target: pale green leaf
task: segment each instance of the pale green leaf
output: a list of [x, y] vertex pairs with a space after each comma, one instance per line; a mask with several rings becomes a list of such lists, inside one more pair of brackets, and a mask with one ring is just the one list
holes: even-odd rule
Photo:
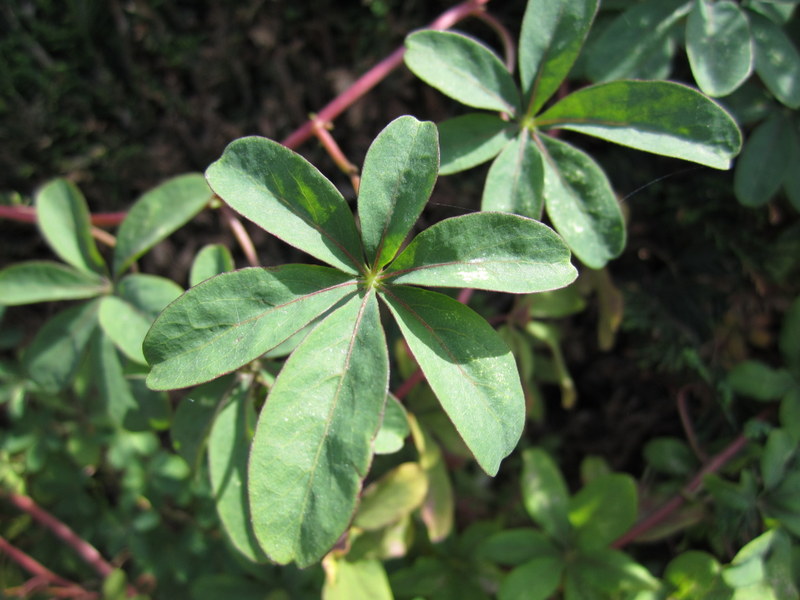
[[659, 50], [670, 35], [674, 25], [688, 13], [692, 6], [692, 0], [656, 0], [658, 1], [637, 2], [620, 14], [586, 50], [588, 75], [593, 81], [598, 82], [637, 76], [641, 76], [641, 65], [652, 57], [653, 53]]
[[437, 443], [426, 429], [420, 425], [413, 416], [409, 416], [409, 424], [416, 448], [419, 454], [419, 462], [428, 477], [428, 492], [420, 511], [422, 519], [426, 526], [429, 539], [433, 542], [443, 541], [452, 531], [454, 520], [454, 496], [447, 465], [445, 463], [443, 454]]
[[134, 203], [120, 227], [117, 236], [117, 241], [114, 251], [113, 270], [117, 278], [140, 257], [158, 243], [185, 224], [207, 205], [213, 195], [202, 175], [193, 173], [172, 178], [146, 193]]
[[711, 600], [729, 600], [732, 591], [723, 583], [721, 574], [722, 568], [716, 558], [705, 552], [694, 550], [690, 550], [679, 555], [668, 564], [664, 574], [664, 579], [672, 588], [671, 596], [678, 600], [694, 600], [700, 598], [707, 598]]
[[443, 220], [417, 235], [392, 264], [386, 274], [391, 283], [413, 284], [446, 287], [466, 287], [515, 293], [528, 293], [563, 287], [576, 279], [577, 272], [570, 262], [570, 253], [563, 241], [549, 227], [526, 217], [504, 213], [479, 212]]
[[686, 48], [694, 78], [701, 90], [711, 96], [725, 96], [733, 92], [750, 76], [753, 66], [753, 44], [751, 40], [749, 22], [744, 12], [735, 2], [728, 0], [713, 2], [706, 0], [696, 0], [687, 20], [686, 35]]
[[386, 406], [383, 416], [381, 427], [374, 441], [373, 450], [375, 454], [390, 454], [398, 451], [403, 447], [405, 440], [410, 431], [406, 412], [402, 405], [394, 396], [390, 394], [387, 399]]
[[218, 274], [234, 270], [234, 265], [233, 258], [229, 250], [223, 244], [210, 244], [203, 247], [195, 257], [190, 270], [189, 283], [190, 287], [194, 286], [211, 277]]
[[50, 246], [60, 258], [81, 271], [103, 275], [106, 271], [105, 263], [101, 256], [91, 235], [90, 214], [85, 200], [79, 189], [72, 183], [63, 179], [58, 179], [49, 183], [37, 192], [35, 201], [37, 220], [40, 230]]
[[235, 210], [273, 235], [328, 264], [351, 273], [357, 273], [363, 264], [361, 241], [351, 212], [344, 198], [334, 185], [300, 155], [274, 141], [259, 137], [245, 137], [232, 142], [225, 150], [222, 157], [207, 168], [206, 177], [213, 190]]
[[515, 135], [518, 129], [518, 125], [493, 114], [481, 113], [471, 113], [440, 122], [438, 126], [440, 142], [440, 175], [453, 174], [474, 167], [495, 157]]
[[393, 313], [410, 348], [437, 397], [461, 436], [483, 469], [490, 475], [495, 475], [503, 458], [513, 450], [519, 440], [525, 420], [524, 399], [514, 359], [506, 345], [492, 327], [471, 309], [442, 294], [404, 286], [391, 286], [383, 289], [382, 296]]
[[547, 452], [538, 448], [530, 448], [523, 452], [523, 466], [520, 483], [522, 491], [523, 503], [530, 517], [552, 537], [563, 542], [568, 539], [571, 527], [568, 519], [569, 503], [569, 493], [565, 482], [557, 465]]
[[482, 196], [481, 210], [510, 212], [536, 219], [541, 219], [544, 202], [543, 192], [544, 184], [544, 176], [541, 153], [530, 137], [529, 131], [522, 131], [512, 142], [508, 143], [492, 164], [488, 173]]
[[734, 191], [739, 202], [746, 206], [755, 207], [765, 205], [779, 189], [787, 171], [797, 169], [789, 163], [792, 154], [792, 140], [791, 122], [777, 112], [756, 127], [747, 140], [734, 172]]
[[379, 560], [362, 560], [351, 562], [344, 557], [340, 558], [334, 555], [329, 555], [322, 564], [325, 569], [326, 576], [322, 591], [322, 600], [393, 600], [393, 596], [385, 569]]
[[250, 524], [251, 519], [247, 495], [247, 463], [252, 435], [252, 430], [256, 415], [246, 385], [240, 385], [228, 397], [225, 405], [215, 419], [208, 439], [208, 461], [210, 482], [217, 511], [226, 534], [236, 549], [251, 561], [260, 562], [265, 558], [258, 544]]
[[392, 524], [407, 516], [422, 505], [428, 490], [428, 482], [426, 474], [420, 464], [412, 462], [407, 462], [399, 465], [368, 486], [363, 492], [360, 503], [353, 520], [353, 525], [366, 530], [377, 530]]
[[579, 53], [588, 33], [598, 8], [598, 0], [530, 0], [527, 5], [521, 28], [519, 48], [519, 66], [523, 92], [527, 102], [526, 115], [534, 116], [558, 88], [569, 72]]
[[84, 351], [97, 325], [97, 315], [99, 308], [99, 300], [96, 300], [69, 308], [59, 313], [41, 327], [31, 344], [27, 347], [23, 356], [23, 364], [31, 379], [44, 389], [53, 392], [62, 390], [71, 382], [84, 356]]
[[106, 296], [101, 299], [99, 314], [99, 323], [104, 332], [129, 359], [140, 364], [147, 364], [142, 351], [142, 343], [147, 332], [152, 324], [152, 319], [127, 302], [115, 296]]
[[374, 292], [353, 297], [319, 324], [288, 359], [276, 380], [259, 418], [250, 456], [248, 473], [250, 505], [255, 533], [263, 550], [275, 561], [283, 564], [294, 561], [302, 568], [320, 560], [345, 530], [355, 509], [359, 491], [372, 457], [372, 443], [380, 424], [388, 388], [388, 354]]
[[800, 53], [795, 45], [782, 28], [768, 19], [751, 12], [749, 15], [752, 34], [755, 42], [755, 70], [768, 90], [785, 106], [795, 109], [800, 108]]
[[543, 135], [545, 178], [545, 204], [548, 216], [556, 229], [579, 259], [590, 268], [599, 269], [622, 252], [626, 239], [624, 220], [615, 195], [604, 172], [590, 156], [572, 146]]
[[718, 169], [727, 169], [741, 147], [741, 134], [734, 119], [716, 103], [696, 90], [678, 83], [663, 81], [639, 81], [629, 80], [599, 84], [583, 88], [565, 97], [536, 118], [537, 126], [545, 128], [565, 128], [641, 150], [691, 161]]
[[513, 569], [504, 579], [501, 584], [498, 596], [498, 600], [546, 600], [552, 597], [560, 585], [563, 571], [565, 567], [564, 558], [557, 553], [538, 557]]
[[180, 296], [184, 290], [172, 280], [162, 277], [148, 274], [135, 273], [126, 276], [117, 283], [115, 294], [147, 315], [153, 320], [169, 304]]
[[11, 265], [0, 271], [0, 304], [7, 306], [27, 304], [41, 302], [90, 298], [106, 293], [111, 289], [108, 280], [96, 274], [78, 270], [70, 266], [50, 261], [27, 261]]
[[453, 32], [427, 30], [413, 33], [406, 38], [406, 50], [404, 58], [407, 67], [422, 80], [446, 95], [470, 107], [499, 111], [513, 115], [519, 111], [519, 93], [511, 75], [496, 54], [485, 45], [472, 38]]
[[273, 269], [250, 268], [219, 275], [191, 288], [162, 312], [145, 339], [144, 356], [152, 367], [147, 383], [154, 389], [167, 389], [183, 387], [207, 381], [245, 365], [281, 343], [346, 296], [355, 292], [356, 283], [348, 275], [325, 267], [305, 265], [287, 265]]
[[612, 473], [592, 480], [569, 500], [569, 520], [576, 534], [576, 544], [584, 550], [598, 550], [607, 546], [631, 527], [636, 520], [638, 507], [636, 484], [632, 477], [625, 474]]
[[431, 194], [437, 175], [439, 163], [437, 128], [432, 122], [421, 122], [410, 116], [403, 116], [391, 122], [374, 140], [367, 153], [362, 172], [358, 200], [358, 213], [367, 261], [376, 271], [392, 260], [417, 220]]

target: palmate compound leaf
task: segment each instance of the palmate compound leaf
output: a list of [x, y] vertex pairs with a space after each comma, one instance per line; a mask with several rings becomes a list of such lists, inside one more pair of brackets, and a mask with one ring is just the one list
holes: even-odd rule
[[156, 320], [146, 337], [143, 345], [144, 355], [152, 369], [148, 377], [148, 386], [154, 389], [173, 389], [205, 382], [245, 365], [279, 344], [355, 290], [356, 282], [348, 274], [325, 267], [305, 265], [287, 265], [277, 268], [248, 268], [216, 276], [189, 290], [166, 308]]
[[380, 425], [388, 389], [388, 353], [375, 294], [372, 290], [355, 295], [321, 322], [294, 351], [279, 374], [259, 418], [251, 450], [248, 474], [253, 527], [261, 548], [275, 561], [281, 563], [295, 562], [302, 567], [312, 564], [321, 558], [345, 530], [355, 509], [358, 494], [372, 457], [372, 442]]

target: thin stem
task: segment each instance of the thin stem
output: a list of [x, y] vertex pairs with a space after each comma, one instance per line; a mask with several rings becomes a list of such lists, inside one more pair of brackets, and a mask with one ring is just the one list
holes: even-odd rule
[[[326, 122], [332, 122], [345, 110], [380, 82], [393, 70], [401, 64], [405, 48], [401, 46], [366, 72], [359, 78], [344, 92], [335, 98], [317, 113], [317, 119]], [[481, 13], [489, 0], [468, 0], [443, 13], [427, 27], [431, 29], [441, 30], [447, 29], [466, 17]], [[294, 149], [314, 135], [314, 120], [309, 120], [284, 139], [282, 145]]]
[[116, 237], [102, 229], [96, 226], [91, 226], [91, 233], [92, 237], [102, 243], [111, 248], [116, 247]]
[[46, 583], [64, 586], [76, 586], [78, 585], [56, 574], [40, 563], [35, 559], [16, 547], [0, 536], [0, 550], [18, 565], [36, 578]]
[[503, 45], [505, 61], [505, 65], [510, 73], [514, 73], [516, 60], [516, 48], [513, 37], [510, 32], [496, 17], [485, 11], [481, 11], [472, 14], [477, 18], [487, 23], [499, 36]]
[[316, 117], [312, 118], [313, 126], [313, 132], [329, 155], [333, 159], [335, 163], [345, 174], [349, 176], [354, 189], [357, 195], [359, 190], [360, 182], [360, 178], [358, 174], [358, 168], [348, 160], [335, 140], [330, 133], [332, 123], [323, 121]]
[[695, 455], [699, 458], [701, 462], [705, 462], [708, 458], [707, 454], [703, 451], [699, 444], [689, 413], [687, 403], [687, 399], [691, 384], [681, 388], [678, 392], [676, 402], [680, 418], [687, 440]]
[[424, 375], [421, 369], [417, 368], [417, 370], [408, 377], [397, 389], [394, 393], [394, 395], [399, 401], [406, 397], [414, 387], [425, 379]]
[[220, 209], [225, 223], [229, 227], [240, 246], [250, 266], [258, 266], [260, 263], [252, 240], [236, 214], [228, 205], [223, 203]]

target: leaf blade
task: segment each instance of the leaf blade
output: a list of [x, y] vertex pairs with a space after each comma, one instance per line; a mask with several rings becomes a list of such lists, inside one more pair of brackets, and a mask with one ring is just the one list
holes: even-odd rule
[[768, 19], [751, 11], [749, 16], [751, 28], [755, 45], [755, 70], [767, 88], [781, 103], [790, 108], [795, 109], [800, 108], [800, 53], [781, 27]]
[[0, 304], [9, 306], [51, 301], [84, 299], [101, 295], [109, 291], [109, 282], [104, 278], [96, 274], [78, 270], [70, 266], [52, 261], [28, 261], [11, 265], [0, 271]]
[[490, 160], [497, 155], [514, 136], [517, 126], [493, 114], [479, 113], [471, 113], [446, 120], [438, 124], [440, 143], [440, 175], [447, 175], [466, 170]]
[[511, 212], [539, 220], [541, 216], [544, 202], [543, 195], [544, 177], [541, 153], [531, 141], [528, 131], [522, 131], [515, 139], [506, 146], [493, 162], [488, 173], [482, 197], [481, 210]]

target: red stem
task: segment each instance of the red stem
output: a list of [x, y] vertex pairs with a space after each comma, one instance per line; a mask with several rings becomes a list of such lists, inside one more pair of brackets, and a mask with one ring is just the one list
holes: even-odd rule
[[221, 213], [225, 222], [230, 229], [240, 246], [250, 266], [253, 267], [260, 265], [255, 247], [248, 233], [236, 214], [228, 205], [223, 203], [221, 206]]
[[11, 544], [2, 537], [0, 537], [0, 550], [8, 556], [23, 569], [35, 577], [45, 581], [49, 583], [64, 586], [76, 586], [78, 585], [56, 574], [27, 554]]

